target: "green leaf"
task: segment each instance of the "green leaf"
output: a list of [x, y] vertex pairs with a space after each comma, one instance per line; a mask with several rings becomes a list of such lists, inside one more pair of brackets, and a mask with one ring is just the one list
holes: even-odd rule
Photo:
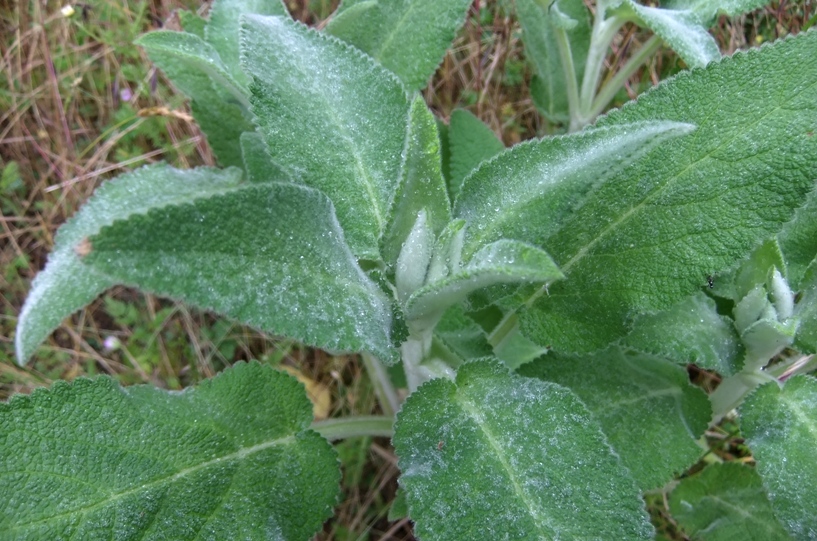
[[794, 317], [800, 321], [800, 325], [795, 340], [797, 346], [803, 353], [817, 353], [817, 259], [808, 268], [801, 283], [801, 297], [795, 308]]
[[221, 165], [243, 167], [239, 138], [242, 132], [255, 131], [247, 107], [247, 98], [232, 77], [227, 76], [224, 65], [212, 47], [193, 34], [164, 31], [156, 31], [142, 36], [134, 42], [144, 47], [152, 61], [164, 72], [174, 85], [192, 100], [191, 109], [197, 122], [205, 134], [212, 149]]
[[114, 279], [82, 264], [80, 257], [89, 247], [86, 242], [87, 238], [99, 232], [102, 227], [136, 214], [143, 214], [154, 208], [183, 203], [236, 189], [241, 181], [241, 171], [233, 168], [222, 170], [203, 168], [182, 171], [163, 164], [157, 164], [140, 168], [103, 184], [76, 214], [59, 229], [54, 246], [44, 270], [37, 275], [19, 317], [15, 340], [17, 363], [24, 364], [34, 352], [35, 348], [68, 316], [88, 304], [101, 293], [116, 283]]
[[817, 492], [817, 455], [813, 452], [817, 445], [817, 380], [808, 376], [796, 376], [787, 381], [782, 389], [774, 383], [764, 385], [747, 398], [740, 410], [741, 428], [750, 447], [776, 515], [786, 530], [796, 539], [817, 539], [817, 500], [814, 496]]
[[766, 284], [770, 274], [775, 268], [786, 273], [786, 265], [778, 243], [775, 239], [765, 241], [762, 245], [755, 249], [749, 259], [742, 263], [736, 273], [735, 278], [736, 302], [741, 300], [758, 286]]
[[662, 486], [676, 474], [685, 470], [700, 458], [702, 451], [696, 442], [707, 428], [712, 415], [708, 398], [703, 391], [689, 384], [686, 370], [661, 359], [642, 354], [626, 354], [615, 348], [584, 357], [550, 354], [520, 368], [520, 374], [558, 383], [571, 389], [595, 416], [612, 447], [630, 471], [642, 490], [649, 490]]
[[457, 109], [451, 113], [448, 135], [450, 152], [450, 172], [449, 187], [452, 199], [457, 199], [463, 180], [470, 173], [482, 162], [491, 158], [505, 149], [504, 144], [497, 137], [492, 130], [478, 118], [468, 111], [463, 109]]
[[[661, 146], [610, 176], [542, 245], [567, 276], [520, 313], [523, 332], [539, 344], [552, 344], [554, 349], [578, 352], [600, 349], [629, 331], [633, 315], [667, 309], [705, 284], [707, 276], [727, 271], [767, 238], [776, 234], [804, 201], [817, 176], [817, 139], [809, 135], [817, 121], [817, 64], [809, 61], [817, 52], [817, 33], [810, 32], [728, 58], [700, 70], [685, 72], [649, 91], [635, 102], [600, 119], [600, 127], [621, 126], [648, 118], [657, 123], [688, 123], [698, 126], [694, 133]], [[764, 72], [762, 79], [748, 74]]]
[[646, 314], [635, 321], [632, 332], [623, 339], [623, 345], [636, 350], [661, 356], [677, 364], [684, 365], [692, 363], [704, 369], [716, 371], [723, 375], [730, 375], [739, 370], [743, 354], [743, 347], [731, 319], [717, 313], [715, 301], [699, 291], [665, 311], [654, 314]]
[[378, 287], [363, 273], [345, 242], [331, 203], [323, 194], [309, 188], [288, 184], [258, 184], [246, 183], [240, 190], [190, 204], [164, 208], [114, 223], [92, 239], [93, 249], [84, 260], [103, 273], [157, 294], [178, 298], [200, 307], [213, 310], [268, 332], [293, 338], [310, 345], [336, 351], [369, 351], [388, 363], [397, 359], [389, 338], [391, 308]]
[[460, 304], [455, 304], [448, 309], [434, 328], [434, 337], [438, 340], [452, 353], [464, 361], [492, 356], [492, 348], [486, 339], [484, 331], [478, 324], [468, 317]]
[[172, 539], [176, 540], [263, 539], [307, 540], [316, 533], [338, 499], [340, 474], [334, 450], [322, 437], [309, 429], [313, 411], [302, 386], [292, 377], [256, 363], [240, 364], [184, 393], [169, 392], [149, 386], [119, 387], [111, 378], [79, 379], [72, 383], [58, 382], [49, 390], [37, 390], [30, 396], [15, 395], [8, 404], [0, 404], [0, 423], [4, 428], [0, 446], [0, 500], [0, 539], [108, 540], [113, 539]]
[[690, 125], [671, 122], [642, 122], [637, 124], [616, 126], [599, 130], [591, 129], [568, 136], [556, 136], [517, 145], [503, 152], [479, 168], [466, 178], [454, 208], [454, 216], [469, 222], [464, 253], [466, 259], [483, 245], [504, 238], [510, 238], [541, 246], [544, 239], [553, 234], [586, 193], [602, 181], [620, 174], [631, 163], [663, 141], [688, 133], [694, 128]]
[[450, 306], [465, 299], [469, 293], [485, 287], [502, 283], [549, 283], [562, 278], [562, 274], [547, 253], [533, 246], [518, 241], [500, 240], [481, 248], [459, 272], [435, 282], [430, 283], [417, 290], [407, 301], [405, 311], [407, 320], [418, 319], [442, 312]]
[[397, 260], [399, 253], [421, 210], [426, 210], [429, 228], [437, 236], [451, 220], [449, 199], [441, 169], [440, 144], [435, 119], [419, 94], [412, 102], [409, 117], [406, 152], [400, 179], [389, 215], [390, 219], [383, 237], [381, 253], [387, 264], [394, 264]]
[[734, 17], [765, 6], [769, 4], [771, 0], [667, 0], [664, 7], [681, 10], [687, 9], [698, 13], [705, 24], [709, 24], [716, 16], [719, 12], [729, 17]]
[[205, 35], [205, 28], [207, 21], [196, 13], [188, 10], [182, 9], [177, 12], [179, 17], [180, 23], [184, 32], [192, 34], [204, 39]]
[[644, 6], [632, 0], [625, 0], [620, 9], [627, 16], [634, 17], [640, 25], [649, 28], [659, 36], [691, 67], [702, 67], [714, 60], [720, 58], [720, 51], [716, 41], [709, 33], [705, 25], [709, 22], [706, 15], [691, 9], [669, 9]]
[[704, 541], [787, 541], [791, 539], [776, 519], [762, 485], [761, 479], [755, 469], [733, 462], [710, 465], [697, 475], [683, 479], [670, 495], [669, 506], [672, 516], [692, 539]]
[[808, 267], [817, 256], [817, 191], [812, 191], [809, 195], [805, 205], [797, 210], [793, 220], [784, 225], [783, 229], [778, 236], [778, 240], [780, 248], [785, 257], [787, 277], [792, 288], [798, 290]]
[[[536, 0], [514, 0], [515, 9], [522, 28], [526, 56], [533, 65], [535, 72], [535, 83], [531, 91], [534, 102], [541, 113], [552, 122], [566, 123], [569, 119], [569, 110], [566, 89], [566, 78], [555, 36], [557, 29], [553, 14]], [[582, 0], [559, 0], [554, 7], [561, 13], [576, 21], [576, 25], [566, 32], [576, 73], [577, 85], [583, 78], [591, 35], [590, 14]]]
[[430, 381], [409, 396], [398, 416], [393, 441], [399, 460], [401, 490], [405, 490], [416, 535], [422, 540], [527, 539], [651, 539], [653, 533], [637, 488], [582, 403], [571, 392], [557, 385], [512, 375], [497, 362], [476, 361], [460, 366], [455, 382], [443, 378]]
[[347, 239], [356, 257], [379, 260], [379, 239], [389, 220], [388, 213], [401, 178], [409, 112], [409, 102], [399, 81], [370, 58], [340, 41], [287, 19], [276, 17], [246, 16], [243, 23], [243, 63], [254, 79], [251, 85], [253, 109], [272, 158], [297, 181], [321, 190], [333, 201]]
[[290, 180], [288, 176], [272, 159], [269, 155], [266, 144], [260, 134], [256, 132], [243, 132], [240, 141], [244, 166], [249, 182], [268, 182], [279, 181], [284, 182]]
[[240, 19], [242, 15], [250, 14], [288, 16], [288, 12], [282, 0], [216, 0], [210, 9], [208, 22], [205, 29], [206, 41], [215, 48], [226, 66], [228, 66], [233, 77], [242, 84], [246, 86], [249, 82], [249, 78], [242, 70], [240, 62], [240, 42], [239, 35]]
[[464, 23], [471, 0], [344, 0], [327, 27], [327, 32], [355, 46], [375, 59], [382, 65], [396, 74], [410, 91], [419, 90], [425, 87], [439, 65], [459, 29]]

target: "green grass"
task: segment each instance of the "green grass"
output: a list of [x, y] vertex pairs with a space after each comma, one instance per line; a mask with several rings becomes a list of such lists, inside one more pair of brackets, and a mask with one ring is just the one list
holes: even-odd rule
[[[0, 0], [0, 241], [0, 399], [60, 380], [107, 373], [125, 384], [148, 383], [170, 389], [186, 388], [240, 360], [255, 359], [274, 365], [286, 364], [331, 392], [330, 415], [376, 412], [377, 406], [368, 380], [354, 356], [333, 356], [269, 337], [195, 309], [123, 288], [116, 288], [64, 322], [24, 370], [14, 364], [13, 339], [16, 320], [34, 275], [43, 267], [57, 229], [103, 180], [141, 164], [164, 160], [181, 167], [215, 163], [205, 141], [190, 117], [185, 100], [170, 87], [131, 40], [148, 29], [179, 26], [169, 9], [199, 6], [194, 0], [97, 0], [67, 19], [59, 12], [64, 5], [53, 0], [22, 2]], [[498, 1], [476, 2], [468, 21], [423, 97], [444, 120], [455, 108], [465, 106], [486, 122], [509, 145], [552, 129], [536, 112], [529, 95], [530, 69], [525, 61], [518, 24], [501, 9]], [[344, 498], [319, 540], [412, 539], [410, 523], [404, 519], [391, 522], [386, 518], [397, 487], [396, 459], [388, 441], [359, 438], [337, 444], [343, 467]], [[750, 16], [719, 20], [713, 32], [725, 53], [765, 42], [815, 23], [814, 2], [778, 2]], [[685, 67], [672, 53], [663, 50], [632, 78], [615, 100], [619, 105]], [[749, 460], [737, 432], [725, 425], [708, 436], [716, 460]], [[302, 21], [320, 26], [337, 5], [337, 0], [287, 0], [291, 13]], [[656, 525], [667, 539], [684, 539], [666, 512], [663, 493], [647, 497]], [[627, 26], [608, 57], [611, 66], [621, 65], [632, 47], [650, 36], [643, 31]]]

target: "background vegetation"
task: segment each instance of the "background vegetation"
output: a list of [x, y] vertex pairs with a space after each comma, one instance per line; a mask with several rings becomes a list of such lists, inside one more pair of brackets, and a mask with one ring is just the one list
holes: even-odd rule
[[[239, 360], [258, 359], [290, 370], [304, 380], [314, 400], [316, 417], [375, 412], [376, 405], [368, 382], [354, 356], [336, 357], [270, 337], [176, 303], [121, 288], [113, 289], [65, 322], [24, 370], [13, 364], [13, 339], [17, 316], [35, 274], [43, 267], [56, 230], [103, 180], [142, 164], [165, 160], [180, 168], [214, 163], [206, 141], [192, 121], [186, 103], [132, 42], [140, 33], [160, 27], [179, 27], [173, 10], [184, 7], [205, 14], [208, 6], [191, 0], [102, 0], [72, 5], [74, 13], [68, 17], [55, 0], [0, 0], [0, 275], [0, 399], [60, 380], [107, 372], [125, 384], [148, 383], [173, 390], [189, 386]], [[444, 120], [457, 107], [466, 107], [489, 125], [507, 145], [556, 130], [538, 115], [529, 97], [530, 72], [523, 55], [518, 24], [502, 8], [513, 0], [475, 0], [467, 23], [425, 92], [426, 100]], [[345, 496], [334, 519], [326, 525], [320, 539], [413, 539], [407, 520], [386, 520], [396, 487], [396, 459], [387, 440], [360, 438], [339, 443]], [[779, 1], [753, 14], [733, 19], [722, 18], [712, 31], [725, 54], [803, 30], [816, 21], [814, 1]], [[670, 52], [661, 52], [633, 78], [616, 99], [619, 105], [685, 66]], [[708, 435], [713, 454], [729, 460], [751, 461], [728, 420]], [[292, 0], [287, 2], [293, 16], [309, 24], [322, 25], [339, 0]], [[614, 45], [607, 62], [614, 67], [625, 61], [632, 46], [650, 36], [628, 25]], [[667, 539], [685, 539], [665, 517], [663, 493], [647, 497], [657, 526]], [[704, 386], [713, 384], [711, 375], [690, 369], [692, 378]]]

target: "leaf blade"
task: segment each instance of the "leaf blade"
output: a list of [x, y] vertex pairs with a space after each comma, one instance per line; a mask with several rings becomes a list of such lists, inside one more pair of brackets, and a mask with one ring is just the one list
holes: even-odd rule
[[[184, 393], [170, 393], [146, 385], [122, 389], [109, 378], [56, 383], [51, 390], [40, 390], [28, 397], [19, 396], [0, 406], [4, 426], [10, 429], [4, 440], [0, 469], [5, 480], [0, 491], [11, 505], [0, 510], [2, 539], [100, 539], [148, 538], [199, 539], [248, 538], [307, 539], [316, 532], [338, 498], [340, 476], [334, 451], [325, 440], [310, 430], [311, 406], [300, 384], [294, 378], [257, 363], [238, 365]], [[298, 490], [279, 490], [286, 485]]]
[[220, 171], [209, 167], [183, 171], [159, 164], [136, 169], [102, 185], [78, 212], [60, 228], [46, 266], [36, 277], [19, 317], [15, 340], [17, 362], [22, 365], [30, 358], [36, 348], [68, 316], [88, 304], [101, 293], [116, 284], [116, 280], [82, 264], [80, 256], [85, 248], [83, 241], [114, 221], [158, 207], [186, 202], [199, 197], [203, 198], [235, 189], [241, 181], [241, 171], [233, 168]]
[[393, 440], [399, 459], [401, 488], [405, 491], [417, 535], [423, 539], [469, 540], [480, 534], [489, 538], [590, 538], [649, 539], [652, 534], [638, 491], [609, 448], [594, 421], [586, 414], [583, 406], [568, 390], [556, 385], [511, 375], [495, 361], [475, 361], [461, 366], [455, 383], [444, 379], [431, 380], [408, 398], [399, 415]]

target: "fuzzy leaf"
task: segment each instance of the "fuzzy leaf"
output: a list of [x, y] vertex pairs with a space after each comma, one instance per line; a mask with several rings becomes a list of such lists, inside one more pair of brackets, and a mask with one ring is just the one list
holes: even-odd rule
[[817, 500], [814, 496], [817, 492], [817, 455], [813, 452], [817, 445], [817, 381], [809, 376], [796, 376], [787, 381], [782, 389], [775, 383], [765, 384], [747, 398], [740, 410], [741, 428], [751, 450], [776, 515], [786, 530], [796, 539], [817, 539]]
[[799, 290], [807, 268], [817, 256], [817, 190], [810, 193], [805, 205], [796, 211], [794, 219], [786, 224], [778, 236], [779, 247], [785, 257], [788, 282], [794, 290]]
[[459, 272], [418, 289], [407, 301], [405, 310], [406, 318], [410, 320], [424, 317], [444, 310], [450, 306], [465, 299], [469, 293], [485, 287], [503, 283], [548, 283], [562, 278], [562, 274], [546, 252], [525, 243], [509, 240], [500, 240], [483, 247]]
[[103, 184], [76, 214], [59, 229], [54, 246], [44, 270], [37, 275], [19, 317], [15, 340], [17, 363], [25, 364], [36, 348], [68, 316], [88, 304], [104, 291], [117, 283], [114, 279], [82, 264], [80, 256], [88, 246], [84, 241], [115, 221], [137, 214], [143, 214], [154, 208], [189, 202], [197, 198], [204, 198], [234, 190], [241, 184], [241, 170], [233, 168], [222, 170], [203, 168], [188, 170], [177, 170], [162, 163], [140, 168]]
[[309, 429], [313, 411], [302, 386], [294, 378], [257, 363], [237, 365], [216, 377], [180, 394], [145, 385], [121, 389], [111, 378], [79, 379], [72, 383], [58, 382], [49, 390], [36, 390], [31, 396], [14, 396], [8, 404], [0, 404], [0, 479], [0, 540], [42, 539], [57, 540], [161, 539], [188, 540], [253, 539], [305, 540], [312, 537], [331, 513], [339, 494], [340, 475], [334, 450], [322, 437]]
[[[694, 133], [661, 146], [614, 174], [567, 219], [557, 233], [541, 243], [568, 278], [555, 284], [520, 314], [523, 333], [541, 344], [551, 344], [555, 350], [586, 351], [602, 348], [629, 331], [633, 315], [666, 309], [706, 284], [706, 276], [726, 271], [763, 241], [777, 233], [812, 189], [817, 175], [817, 139], [809, 135], [817, 121], [817, 63], [809, 61], [817, 54], [817, 33], [810, 32], [725, 59], [702, 70], [684, 72], [642, 95], [637, 101], [600, 119], [599, 126], [611, 128], [649, 119], [655, 122], [696, 124]], [[750, 74], [763, 72], [762, 79]]]
[[448, 133], [450, 153], [450, 172], [449, 187], [452, 199], [457, 199], [463, 180], [470, 173], [482, 162], [491, 158], [505, 149], [504, 145], [497, 137], [492, 130], [478, 118], [468, 111], [463, 109], [457, 109], [451, 113], [450, 122]]
[[668, 8], [681, 10], [686, 9], [698, 13], [704, 23], [707, 24], [713, 20], [719, 12], [729, 17], [734, 17], [765, 6], [769, 4], [771, 0], [667, 0], [661, 4]]
[[651, 539], [653, 533], [634, 482], [606, 442], [601, 430], [574, 394], [560, 386], [510, 374], [496, 361], [474, 361], [459, 368], [455, 382], [445, 379], [431, 380], [409, 396], [399, 414], [393, 441], [399, 460], [401, 490], [405, 490], [417, 536], [422, 540], [525, 539]]
[[178, 14], [180, 23], [184, 32], [190, 33], [204, 39], [205, 35], [205, 28], [207, 21], [196, 13], [195, 12], [182, 9], [177, 12]]
[[669, 499], [669, 507], [673, 517], [692, 539], [703, 541], [790, 541], [791, 539], [776, 519], [762, 485], [761, 479], [755, 469], [733, 462], [712, 464], [696, 475], [684, 478], [672, 492]]
[[705, 25], [708, 21], [706, 15], [691, 9], [670, 9], [644, 6], [632, 0], [624, 0], [622, 11], [635, 18], [641, 26], [649, 28], [659, 36], [691, 67], [702, 67], [720, 57], [720, 51], [716, 41], [709, 33]]
[[434, 337], [438, 340], [453, 354], [463, 361], [492, 356], [492, 350], [481, 327], [467, 316], [460, 304], [455, 304], [448, 309], [434, 328]]
[[808, 268], [801, 283], [801, 297], [795, 308], [794, 317], [801, 321], [795, 341], [797, 346], [803, 353], [817, 353], [817, 259]]
[[282, 182], [289, 181], [288, 175], [276, 164], [273, 161], [269, 155], [266, 144], [260, 134], [256, 132], [243, 132], [240, 140], [244, 167], [247, 177], [250, 182], [269, 182], [278, 181]]
[[464, 254], [466, 259], [483, 245], [504, 238], [510, 238], [541, 246], [544, 239], [555, 232], [580, 199], [599, 183], [620, 173], [631, 163], [662, 142], [690, 132], [694, 126], [672, 122], [643, 122], [633, 125], [621, 125], [599, 130], [589, 129], [574, 135], [551, 137], [516, 145], [484, 164], [466, 178], [455, 204], [454, 215], [469, 222]]
[[734, 327], [732, 320], [717, 313], [715, 302], [703, 293], [699, 292], [678, 303], [666, 311], [645, 315], [636, 320], [633, 331], [623, 339], [623, 344], [636, 350], [661, 356], [677, 364], [684, 365], [692, 363], [702, 368], [716, 371], [724, 375], [730, 375], [736, 372], [740, 367], [743, 350], [739, 337]]
[[387, 264], [394, 264], [397, 260], [399, 253], [421, 210], [426, 210], [429, 227], [436, 237], [451, 220], [449, 199], [441, 169], [439, 138], [435, 119], [419, 94], [412, 102], [409, 117], [406, 152], [401, 177], [389, 215], [390, 219], [383, 237], [381, 253]]
[[288, 184], [247, 184], [241, 190], [186, 205], [168, 207], [112, 224], [91, 240], [93, 248], [84, 260], [106, 274], [155, 293], [180, 299], [203, 308], [210, 309], [266, 331], [296, 339], [307, 344], [331, 350], [368, 351], [389, 362], [397, 360], [388, 335], [392, 310], [380, 290], [361, 270], [345, 242], [331, 203], [323, 194], [309, 188]]
[[249, 78], [242, 70], [240, 62], [239, 30], [241, 15], [249, 14], [288, 16], [288, 12], [282, 0], [216, 0], [211, 7], [207, 24], [205, 30], [206, 39], [216, 50], [226, 66], [230, 69], [232, 76], [245, 87], [249, 82]]
[[460, 27], [464, 24], [471, 0], [344, 0], [326, 28], [327, 32], [355, 46], [375, 59], [382, 65], [396, 74], [410, 91], [420, 90], [425, 86], [436, 70]]
[[164, 72], [174, 85], [192, 100], [191, 108], [195, 119], [205, 134], [212, 149], [221, 165], [243, 167], [239, 140], [241, 133], [255, 129], [249, 117], [248, 98], [238, 82], [226, 73], [226, 67], [212, 47], [196, 35], [182, 32], [156, 31], [142, 36], [134, 42], [144, 47], [152, 61]]
[[406, 140], [409, 103], [402, 86], [395, 77], [359, 51], [338, 40], [287, 19], [276, 17], [246, 16], [243, 22], [243, 65], [254, 78], [251, 85], [253, 109], [272, 158], [296, 180], [325, 192], [333, 202], [348, 242], [356, 256], [376, 260], [380, 258], [378, 240], [388, 224], [388, 213], [401, 176], [402, 158]]
[[[561, 60], [555, 36], [557, 29], [552, 12], [542, 6], [541, 2], [534, 0], [514, 0], [513, 4], [523, 31], [525, 52], [535, 71], [535, 83], [532, 87], [531, 91], [534, 102], [541, 113], [552, 122], [566, 123], [569, 118], [565, 73]], [[555, 3], [558, 11], [576, 22], [575, 26], [566, 32], [569, 43], [578, 85], [583, 78], [591, 35], [590, 15], [582, 0], [559, 0]]]
[[595, 416], [613, 448], [643, 490], [650, 490], [661, 486], [700, 459], [702, 452], [696, 441], [708, 426], [712, 414], [709, 401], [705, 393], [689, 384], [687, 373], [684, 369], [661, 359], [642, 354], [626, 354], [615, 348], [584, 357], [549, 354], [521, 368], [519, 372], [524, 375], [558, 383], [572, 390]]

